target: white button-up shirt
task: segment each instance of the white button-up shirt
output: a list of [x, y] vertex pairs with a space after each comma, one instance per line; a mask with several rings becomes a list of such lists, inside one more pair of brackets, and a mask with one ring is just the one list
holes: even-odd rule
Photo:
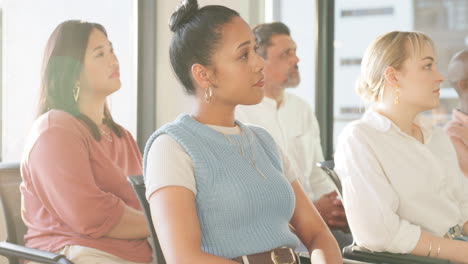
[[424, 138], [424, 144], [400, 130], [392, 121], [372, 110], [368, 110], [362, 118], [349, 124], [340, 135], [335, 155], [335, 169], [342, 181], [345, 208], [352, 233], [357, 244], [376, 251], [387, 251], [397, 253], [410, 253], [415, 247], [420, 237], [421, 230], [427, 231], [442, 238], [451, 226], [458, 224], [463, 225], [468, 219], [468, 194], [467, 183], [458, 167], [456, 154], [449, 140], [441, 128], [433, 128], [429, 121], [419, 116], [415, 122], [421, 128]]
[[319, 168], [315, 164], [324, 160], [320, 140], [318, 123], [309, 105], [303, 100], [293, 94], [285, 93], [283, 100], [279, 108], [277, 108], [277, 102], [273, 99], [266, 97], [259, 104], [251, 106], [237, 106], [235, 115], [237, 119], [244, 123], [257, 125], [265, 128], [273, 137], [276, 142], [283, 150], [289, 158], [291, 165], [295, 167], [298, 174], [298, 178], [311, 199], [315, 200], [328, 193], [334, 190], [334, 186], [326, 174]]

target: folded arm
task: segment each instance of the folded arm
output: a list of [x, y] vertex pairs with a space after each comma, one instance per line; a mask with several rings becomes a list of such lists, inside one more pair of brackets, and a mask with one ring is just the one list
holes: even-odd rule
[[[90, 161], [90, 151], [84, 138], [77, 130], [59, 127], [55, 127], [47, 130], [40, 136], [29, 154], [27, 161], [36, 194], [50, 213], [68, 225], [74, 232], [94, 238], [113, 235], [118, 233], [122, 226], [126, 229], [133, 229], [133, 232], [120, 233], [117, 237], [126, 239], [143, 238], [148, 235], [148, 229], [145, 225], [133, 225], [133, 222], [139, 222], [144, 221], [143, 214], [139, 212], [127, 213], [131, 210], [122, 199], [111, 193], [101, 190], [96, 183]], [[127, 219], [132, 219], [127, 225]]]

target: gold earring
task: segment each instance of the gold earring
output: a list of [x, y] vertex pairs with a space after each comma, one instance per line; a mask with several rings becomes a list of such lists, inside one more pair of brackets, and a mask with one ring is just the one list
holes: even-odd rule
[[73, 96], [76, 103], [77, 101], [79, 96], [80, 90], [80, 82], [78, 81], [77, 80], [73, 89]]
[[209, 87], [205, 89], [205, 102], [209, 104], [211, 102], [213, 95], [212, 88], [210, 85]]
[[401, 93], [401, 90], [399, 86], [396, 86], [395, 92], [393, 93], [395, 93], [394, 102], [395, 105], [398, 105], [400, 101], [399, 102], [399, 97]]

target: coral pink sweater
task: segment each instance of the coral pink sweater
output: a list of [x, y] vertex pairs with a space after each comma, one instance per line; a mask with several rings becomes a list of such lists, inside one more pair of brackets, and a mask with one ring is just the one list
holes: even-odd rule
[[103, 136], [100, 141], [96, 141], [85, 123], [65, 112], [56, 110], [52, 110], [37, 119], [28, 137], [22, 161], [21, 170], [23, 181], [20, 188], [23, 200], [22, 216], [28, 229], [25, 239], [27, 246], [49, 251], [55, 251], [67, 245], [79, 245], [94, 248], [110, 253], [127, 260], [138, 262], [151, 262], [152, 252], [146, 239], [131, 240], [115, 239], [104, 236], [120, 221], [125, 205], [141, 210], [137, 199], [127, 180], [128, 175], [142, 174], [141, 155], [135, 142], [130, 133], [122, 128], [124, 136], [120, 138], [112, 133], [112, 143]]

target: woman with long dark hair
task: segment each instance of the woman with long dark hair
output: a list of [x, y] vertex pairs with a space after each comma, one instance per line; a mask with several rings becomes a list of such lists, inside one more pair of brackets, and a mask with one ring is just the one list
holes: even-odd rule
[[126, 179], [128, 175], [141, 174], [141, 156], [135, 141], [128, 131], [114, 122], [106, 103], [107, 96], [118, 90], [121, 86], [118, 60], [113, 51], [112, 43], [108, 40], [106, 31], [102, 25], [80, 21], [65, 21], [54, 30], [47, 44], [43, 63], [39, 115], [33, 126], [29, 135], [22, 160], [21, 169], [23, 180], [21, 187], [23, 202], [23, 218], [28, 230], [25, 238], [26, 246], [60, 253], [65, 255], [75, 263], [149, 263], [152, 259], [152, 253], [147, 241], [149, 231], [137, 199]]

